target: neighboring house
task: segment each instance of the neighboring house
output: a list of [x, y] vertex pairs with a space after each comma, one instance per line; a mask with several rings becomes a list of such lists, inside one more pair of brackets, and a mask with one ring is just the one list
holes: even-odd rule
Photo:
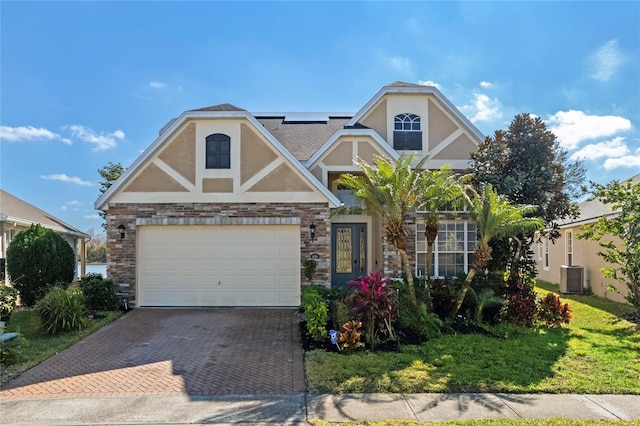
[[[561, 279], [561, 270], [567, 266], [581, 266], [583, 270], [582, 289], [590, 288], [595, 295], [613, 300], [617, 302], [626, 303], [624, 297], [628, 291], [624, 284], [616, 280], [604, 278], [600, 269], [608, 265], [597, 253], [604, 250], [597, 242], [576, 238], [582, 231], [580, 226], [595, 222], [602, 216], [613, 216], [617, 213], [611, 210], [610, 205], [602, 203], [596, 199], [583, 202], [579, 204], [580, 216], [574, 220], [568, 221], [560, 225], [560, 238], [554, 243], [547, 239], [538, 244], [536, 257], [539, 273], [537, 278], [560, 285]], [[634, 184], [640, 183], [640, 173], [631, 178]], [[619, 292], [609, 290], [609, 286], [615, 287]]]
[[[107, 213], [107, 252], [108, 274], [135, 306], [299, 306], [303, 261], [311, 257], [319, 262], [312, 282], [343, 287], [352, 278], [383, 268], [389, 274], [400, 276], [399, 260], [391, 246], [383, 242], [379, 220], [365, 215], [330, 215], [337, 207], [354, 204], [354, 196], [335, 182], [342, 172], [359, 173], [358, 159], [371, 162], [376, 155], [396, 160], [402, 154], [417, 153], [417, 159], [428, 156], [424, 168], [435, 169], [449, 163], [454, 170], [466, 171], [471, 156], [485, 136], [434, 87], [397, 82], [384, 87], [356, 113], [252, 113], [228, 104], [186, 111], [163, 127], [159, 136], [94, 205]], [[459, 216], [443, 222], [435, 254], [435, 272], [440, 276], [466, 271], [476, 242], [475, 225]], [[409, 223], [408, 250], [414, 270], [421, 275], [426, 267], [426, 245], [420, 211]]]
[[20, 231], [27, 229], [33, 224], [39, 224], [44, 227], [52, 230], [59, 235], [69, 243], [73, 249], [77, 259], [81, 264], [81, 275], [84, 275], [84, 271], [86, 266], [85, 254], [85, 243], [91, 236], [68, 224], [54, 216], [44, 211], [5, 191], [0, 189], [0, 272], [3, 280], [6, 275], [6, 256], [7, 248], [11, 242]]

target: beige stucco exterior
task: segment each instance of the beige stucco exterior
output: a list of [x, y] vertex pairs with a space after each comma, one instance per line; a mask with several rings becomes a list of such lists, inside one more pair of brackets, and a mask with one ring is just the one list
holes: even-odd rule
[[[216, 195], [215, 202], [326, 202], [326, 198], [296, 168], [290, 159], [280, 154], [254, 126], [245, 119], [231, 118], [227, 119], [192, 119], [179, 128], [131, 178], [120, 192], [113, 196], [112, 203], [156, 202], [210, 202], [212, 193]], [[215, 133], [223, 133], [231, 138], [231, 167], [227, 169], [205, 169], [206, 136]]]
[[[359, 214], [335, 215], [335, 208], [340, 206], [336, 179], [343, 173], [360, 173], [359, 161], [373, 164], [375, 156], [395, 160], [399, 155], [416, 154], [416, 162], [428, 155], [424, 168], [437, 168], [447, 163], [455, 170], [466, 170], [471, 153], [481, 141], [479, 132], [435, 89], [417, 85], [409, 87], [402, 85], [388, 85], [355, 115], [328, 115], [326, 123], [312, 114], [309, 122], [287, 119], [287, 115], [253, 114], [228, 104], [188, 111], [166, 126], [159, 137], [114, 187], [95, 204], [107, 211], [109, 225], [124, 223], [128, 237], [122, 242], [111, 228], [109, 273], [130, 295], [135, 295], [136, 267], [136, 230], [141, 226], [169, 225], [173, 226], [278, 225], [294, 225], [299, 227], [300, 261], [316, 255], [318, 262], [320, 283], [330, 285], [332, 244], [331, 225], [339, 223], [367, 224], [367, 272], [384, 269], [386, 273], [397, 275], [401, 273], [395, 250], [383, 241], [380, 219]], [[396, 152], [393, 147], [394, 118], [403, 113], [415, 114], [421, 117], [422, 150], [415, 152]], [[230, 168], [206, 169], [206, 137], [217, 132], [230, 138]], [[416, 255], [415, 217], [411, 217], [407, 245], [413, 269]], [[339, 191], [345, 203], [354, 201], [351, 194]], [[315, 241], [309, 238], [312, 223], [316, 230]]]
[[[608, 265], [597, 253], [602, 250], [596, 242], [576, 238], [582, 232], [579, 226], [561, 228], [561, 237], [554, 243], [546, 241], [538, 245], [536, 256], [539, 273], [538, 278], [559, 285], [561, 265], [568, 265], [568, 247], [569, 233], [572, 234], [573, 247], [572, 266], [584, 266], [584, 289], [590, 289], [595, 295], [622, 303], [627, 303], [623, 296], [627, 294], [627, 287], [618, 281], [602, 277], [601, 268]], [[619, 292], [608, 290], [609, 285], [615, 287]], [[548, 264], [545, 260], [548, 247]]]
[[378, 134], [386, 140], [387, 130], [389, 126], [387, 118], [388, 117], [387, 106], [387, 101], [383, 98], [375, 107], [371, 109], [369, 113], [365, 114], [361, 121], [361, 124], [376, 131]]

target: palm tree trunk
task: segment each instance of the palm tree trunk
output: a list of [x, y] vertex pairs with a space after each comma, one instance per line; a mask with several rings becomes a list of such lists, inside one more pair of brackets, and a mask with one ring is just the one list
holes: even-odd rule
[[448, 318], [450, 320], [454, 320], [465, 298], [466, 294], [477, 271], [475, 267], [472, 266], [469, 271], [465, 280], [463, 283], [462, 288], [459, 295], [455, 302], [453, 307], [449, 313]]
[[414, 310], [417, 310], [417, 300], [414, 283], [413, 276], [409, 263], [407, 254], [405, 250], [401, 248], [397, 248], [401, 258], [401, 263], [407, 278], [408, 289], [409, 295], [409, 300], [411, 305]]

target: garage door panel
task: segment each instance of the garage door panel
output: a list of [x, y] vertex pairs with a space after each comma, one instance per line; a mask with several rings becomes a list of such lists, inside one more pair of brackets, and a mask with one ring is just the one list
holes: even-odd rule
[[138, 276], [138, 299], [141, 306], [298, 306], [300, 296], [300, 226], [271, 225], [261, 226], [140, 226], [138, 234], [138, 254], [137, 258]]

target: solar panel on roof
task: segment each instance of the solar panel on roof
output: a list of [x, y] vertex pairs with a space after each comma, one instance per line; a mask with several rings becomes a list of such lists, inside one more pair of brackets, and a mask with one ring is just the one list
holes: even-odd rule
[[285, 117], [284, 122], [325, 122], [325, 123], [329, 121], [329, 117], [327, 113], [311, 112], [313, 113], [288, 113]]

